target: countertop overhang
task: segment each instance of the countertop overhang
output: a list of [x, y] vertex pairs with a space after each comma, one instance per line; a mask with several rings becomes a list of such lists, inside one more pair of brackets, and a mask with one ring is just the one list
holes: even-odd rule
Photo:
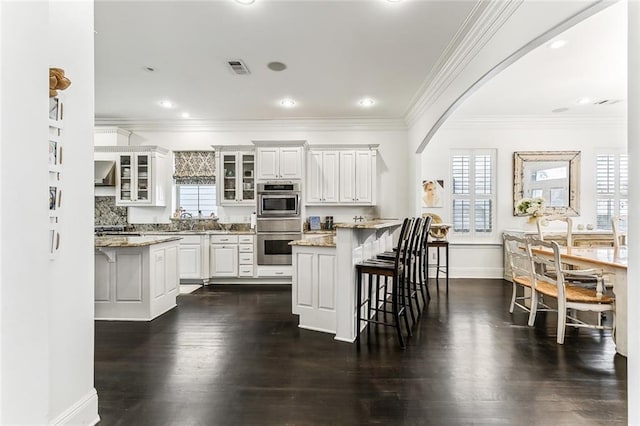
[[366, 221], [351, 223], [338, 223], [334, 224], [334, 228], [359, 229], [382, 229], [390, 227], [403, 225], [403, 220], [397, 219], [378, 219], [374, 220]]
[[328, 235], [320, 235], [312, 237], [307, 239], [292, 241], [288, 244], [292, 246], [323, 247], [336, 247], [335, 239], [335, 235]]
[[174, 241], [180, 240], [181, 238], [177, 236], [168, 237], [152, 236], [105, 236], [103, 237], [95, 237], [95, 248], [116, 247], [142, 247]]

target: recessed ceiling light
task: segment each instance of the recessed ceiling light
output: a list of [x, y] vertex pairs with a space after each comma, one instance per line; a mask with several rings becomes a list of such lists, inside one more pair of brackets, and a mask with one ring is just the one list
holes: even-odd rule
[[182, 118], [190, 118], [190, 114], [187, 112], [183, 112], [181, 115]]
[[171, 108], [173, 107], [173, 103], [171, 101], [167, 100], [163, 100], [159, 102], [160, 105], [165, 108]]
[[280, 101], [280, 103], [283, 107], [290, 108], [294, 106], [295, 106], [296, 102], [292, 99], [284, 99]]
[[268, 63], [267, 66], [270, 69], [274, 71], [282, 71], [286, 69], [287, 68], [286, 64], [276, 61], [275, 61]]
[[151, 66], [144, 66], [144, 70], [148, 72], [155, 72], [155, 68]]
[[244, 5], [249, 5], [254, 3], [256, 1], [254, 0], [234, 0], [238, 3]]
[[576, 102], [577, 104], [582, 105], [589, 104], [591, 101], [591, 99], [587, 97], [583, 97], [576, 100]]
[[364, 107], [370, 107], [374, 105], [376, 103], [375, 100], [374, 100], [370, 98], [364, 98], [359, 101], [359, 105], [363, 106]]
[[552, 49], [558, 49], [566, 45], [568, 41], [564, 40], [554, 40], [548, 44], [548, 47]]
[[402, 1], [403, 0], [387, 0], [388, 2], [393, 3], [398, 3]]

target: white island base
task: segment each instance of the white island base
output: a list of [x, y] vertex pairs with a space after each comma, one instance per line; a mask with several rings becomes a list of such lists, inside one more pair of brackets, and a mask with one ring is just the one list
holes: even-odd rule
[[299, 327], [312, 330], [335, 334], [335, 340], [353, 343], [356, 337], [356, 276], [354, 264], [392, 247], [392, 233], [401, 226], [402, 220], [378, 220], [353, 224], [336, 224], [336, 237], [322, 237], [291, 242], [293, 262], [292, 293], [292, 313], [299, 315]]
[[106, 320], [149, 321], [176, 307], [176, 297], [179, 291], [178, 242], [180, 238], [170, 237], [107, 237], [96, 239], [95, 264], [95, 320]]

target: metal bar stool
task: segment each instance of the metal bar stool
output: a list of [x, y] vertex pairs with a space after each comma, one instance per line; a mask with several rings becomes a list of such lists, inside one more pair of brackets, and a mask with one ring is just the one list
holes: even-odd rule
[[[405, 241], [408, 245], [407, 250], [402, 252], [401, 256], [405, 267], [405, 281], [407, 286], [405, 292], [407, 299], [407, 306], [414, 325], [417, 321], [417, 317], [421, 316], [422, 308], [419, 299], [419, 295], [423, 301], [423, 306], [426, 302], [426, 298], [421, 280], [423, 276], [422, 269], [422, 249], [423, 239], [425, 235], [425, 225], [428, 220], [421, 218], [414, 218], [410, 227], [409, 234]], [[393, 249], [396, 251], [380, 253], [375, 257], [379, 260], [390, 262], [394, 260], [397, 253], [397, 249]], [[417, 316], [415, 313], [413, 307], [414, 302], [416, 306]], [[402, 240], [398, 247], [404, 247]], [[428, 227], [426, 231], [428, 234]]]
[[[432, 240], [427, 243], [428, 248], [432, 248], [432, 247], [436, 249], [436, 283], [437, 291], [439, 291], [439, 275], [441, 271], [444, 275], [445, 273], [446, 283], [446, 289], [448, 294], [449, 286], [449, 242], [445, 240]], [[444, 263], [445, 264], [441, 265], [441, 249], [444, 248]]]
[[[400, 320], [402, 316], [409, 336], [411, 332], [407, 316], [406, 302], [407, 302], [405, 271], [405, 265], [402, 257], [408, 255], [408, 240], [410, 233], [409, 231], [413, 221], [405, 218], [400, 233], [400, 242], [405, 242], [401, 249], [396, 251], [394, 262], [379, 260], [366, 260], [355, 265], [357, 274], [356, 295], [356, 342], [360, 344], [360, 323], [364, 322], [394, 327], [401, 347], [406, 348], [400, 325]], [[385, 281], [390, 277], [392, 281], [390, 300], [387, 301], [386, 284], [382, 299], [380, 295], [381, 288], [379, 282], [380, 277], [384, 277]], [[368, 296], [363, 300], [363, 278], [366, 274], [368, 278]], [[387, 322], [387, 314], [391, 314], [391, 321]], [[366, 317], [362, 319], [362, 313], [365, 308]], [[382, 313], [382, 320], [378, 320], [378, 313]], [[369, 324], [367, 328], [368, 335], [370, 329]], [[375, 285], [372, 283], [376, 279]]]

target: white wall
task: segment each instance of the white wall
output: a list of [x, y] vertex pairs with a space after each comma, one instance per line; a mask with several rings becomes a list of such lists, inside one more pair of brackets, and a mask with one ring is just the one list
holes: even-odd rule
[[57, 259], [50, 262], [50, 275], [47, 281], [51, 289], [49, 300], [49, 333], [50, 349], [49, 420], [55, 423], [69, 421], [75, 424], [89, 424], [97, 420], [97, 398], [93, 384], [94, 374], [94, 301], [93, 180], [94, 67], [94, 54], [93, 1], [52, 1], [50, 7], [48, 44], [49, 65], [63, 68], [73, 83], [65, 92], [63, 189], [64, 208], [60, 226], [62, 248]]
[[[157, 132], [132, 130], [131, 145], [156, 145], [172, 150], [209, 150], [212, 146], [235, 145], [246, 145], [253, 148], [252, 140], [306, 140], [309, 145], [354, 144], [379, 144], [377, 166], [378, 208], [328, 207], [311, 207], [305, 210], [304, 215], [333, 215], [336, 221], [349, 220], [355, 215], [385, 217], [402, 217], [410, 214], [409, 203], [412, 195], [406, 187], [407, 177], [406, 165], [408, 161], [406, 145], [407, 135], [405, 130], [336, 130], [327, 125], [327, 130], [315, 128], [307, 130], [292, 126], [290, 131], [280, 123], [272, 127], [264, 126], [259, 129], [248, 131], [186, 131], [182, 132], [158, 131]], [[219, 215], [222, 221], [237, 222], [249, 222], [249, 217], [256, 207], [219, 207]], [[176, 205], [164, 208], [145, 208], [149, 215], [169, 217]]]
[[[440, 129], [422, 153], [421, 164], [422, 179], [445, 179], [444, 207], [437, 209], [421, 209], [441, 215], [444, 222], [451, 223], [449, 192], [451, 187], [450, 164], [450, 149], [488, 148], [497, 150], [497, 163], [496, 192], [497, 196], [495, 234], [489, 243], [500, 244], [502, 231], [506, 229], [521, 229], [527, 218], [513, 216], [513, 152], [518, 151], [547, 151], [570, 150], [581, 151], [581, 179], [580, 216], [574, 219], [574, 224], [595, 224], [595, 157], [598, 152], [615, 150], [626, 151], [626, 128], [623, 120], [616, 121], [591, 119], [575, 122], [559, 119], [554, 121], [530, 119], [526, 121], [498, 122], [450, 122]], [[452, 276], [489, 276], [499, 277], [502, 264], [501, 252], [490, 246], [470, 251], [452, 247]], [[455, 245], [456, 237], [451, 234], [450, 241]], [[420, 183], [416, 182], [415, 187], [419, 188]]]
[[47, 90], [48, 57], [47, 50], [48, 4], [40, 2], [1, 2], [2, 12], [0, 26], [1, 47], [0, 112], [0, 198], [2, 202], [0, 217], [0, 243], [2, 258], [0, 277], [0, 290], [3, 302], [0, 307], [1, 375], [0, 385], [2, 392], [0, 424], [46, 424], [48, 420], [49, 373], [48, 308], [50, 285], [48, 279], [46, 194], [48, 189], [47, 128], [48, 107]]
[[[2, 2], [0, 18], [1, 62], [0, 87], [0, 197], [2, 201], [0, 213], [0, 322], [1, 374], [0, 424], [45, 424], [68, 421], [77, 424], [90, 424], [97, 421], [97, 402], [93, 386], [93, 254], [91, 177], [93, 106], [93, 3], [89, 2]], [[64, 160], [64, 216], [60, 225], [62, 249], [57, 260], [49, 261], [47, 196], [48, 188], [48, 150], [46, 146], [48, 130], [48, 69], [50, 65], [64, 67], [73, 83], [68, 90]]]
[[[637, 327], [640, 323], [640, 311], [637, 307], [640, 303], [640, 289], [637, 284], [640, 278], [640, 260], [636, 253], [640, 250], [640, 214], [629, 215], [629, 233], [628, 238], [629, 252], [635, 254], [629, 258], [627, 302], [628, 322], [627, 328], [628, 332], [628, 373], [627, 395], [628, 407], [628, 424], [633, 425], [640, 425], [640, 405], [636, 403], [640, 398], [640, 333], [636, 333]], [[640, 163], [640, 122], [638, 118], [640, 114], [640, 82], [637, 77], [640, 72], [640, 2], [630, 1], [628, 5], [628, 91], [627, 95], [628, 103], [628, 133], [629, 163], [633, 165]], [[630, 167], [630, 184], [629, 195], [631, 212], [640, 207], [640, 188], [637, 183], [640, 176], [640, 172], [637, 167]]]

